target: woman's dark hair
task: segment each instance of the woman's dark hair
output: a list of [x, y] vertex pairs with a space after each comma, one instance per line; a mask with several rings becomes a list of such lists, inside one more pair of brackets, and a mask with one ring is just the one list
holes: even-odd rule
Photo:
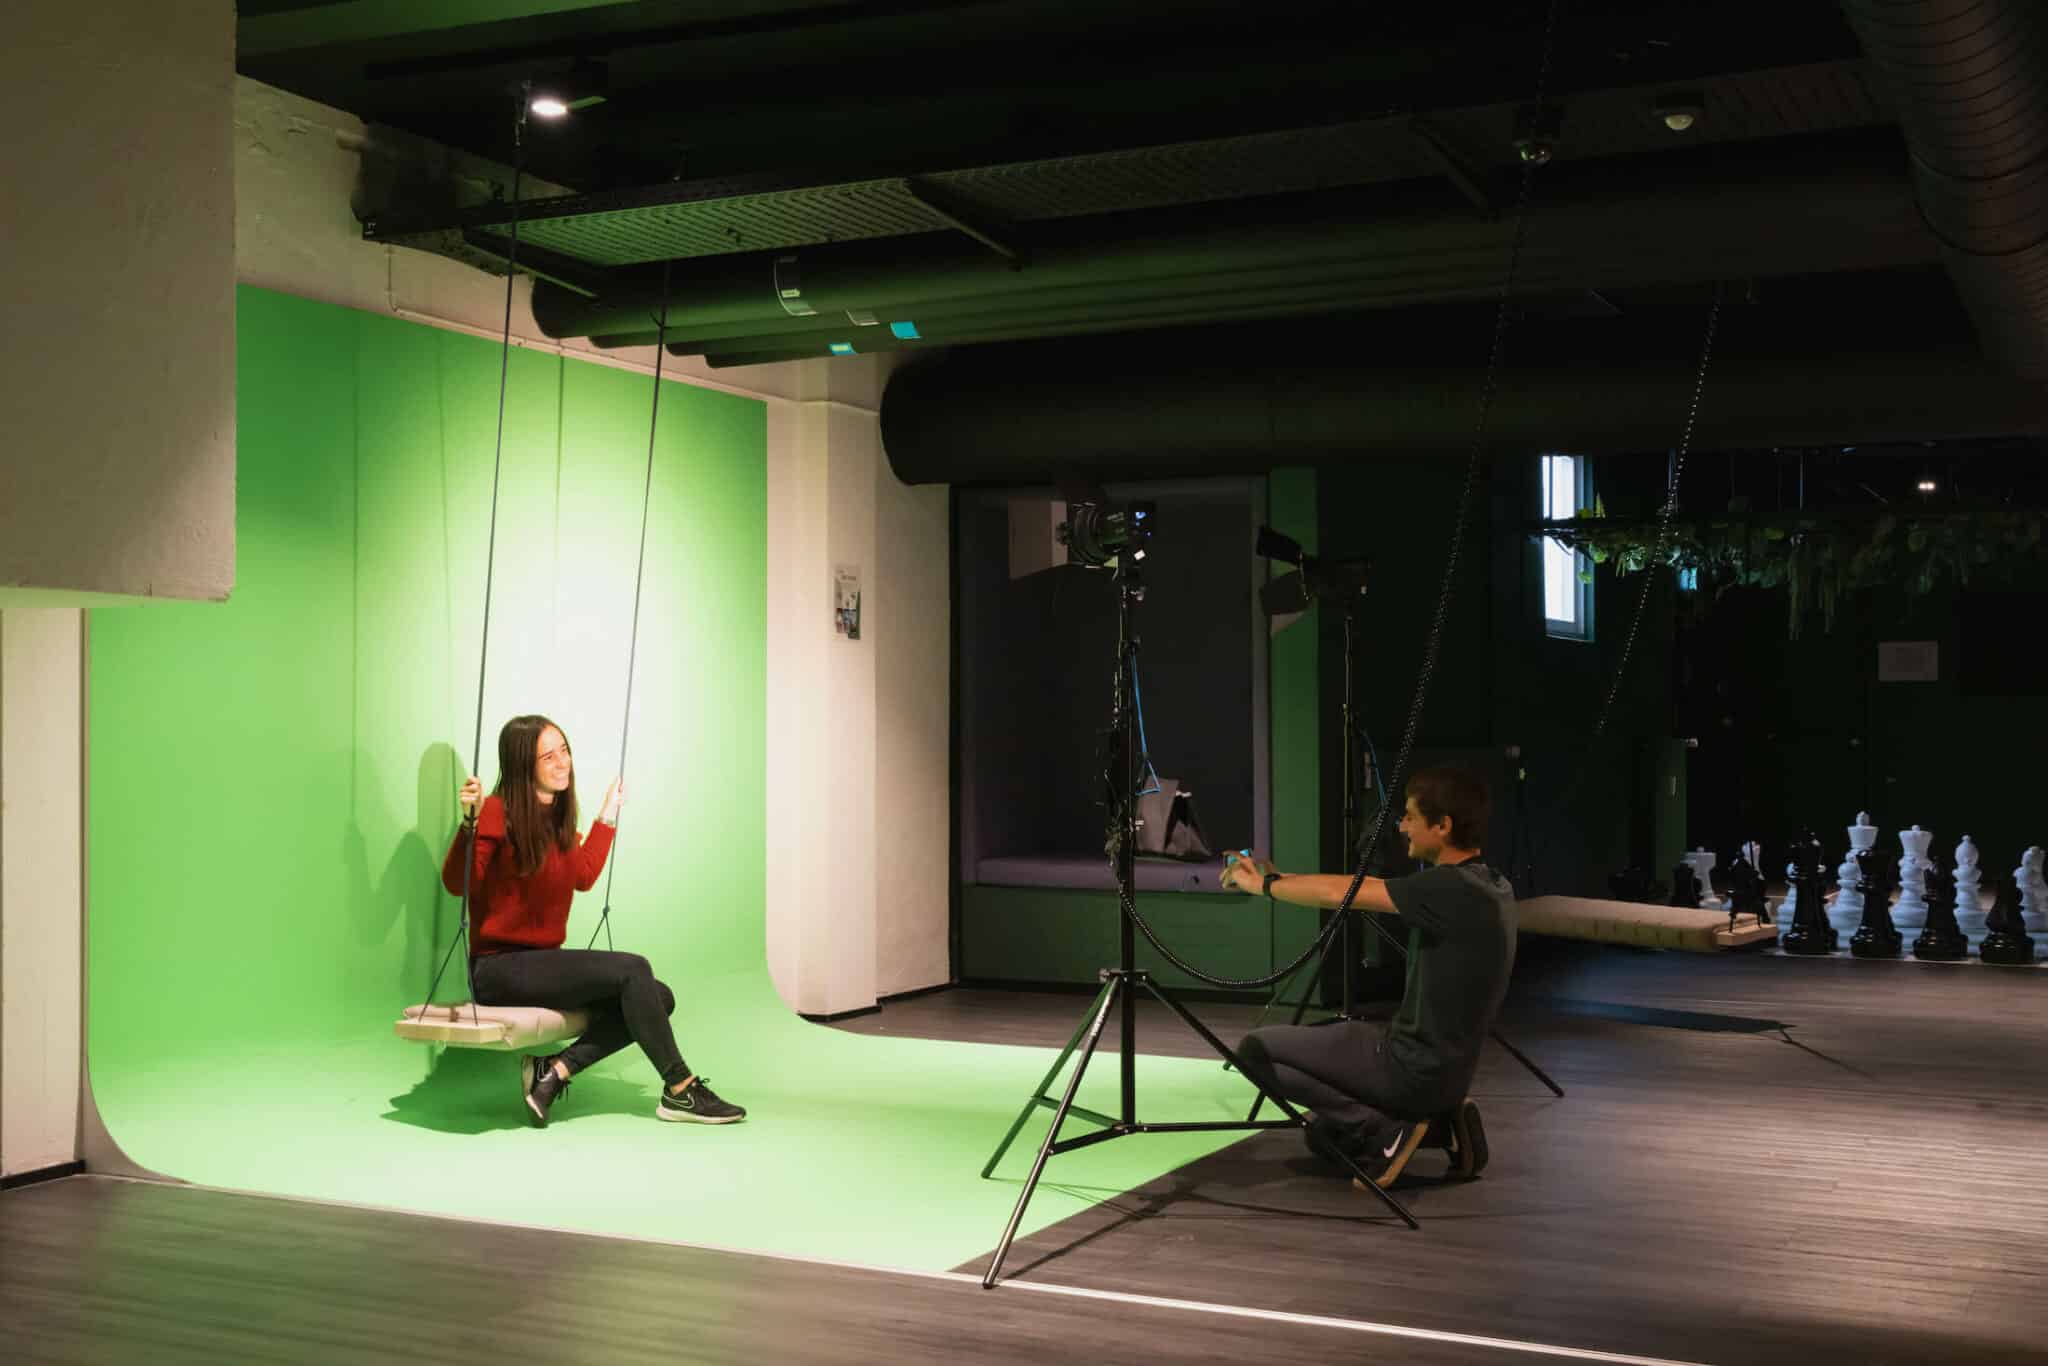
[[499, 778], [495, 792], [504, 804], [507, 833], [518, 877], [532, 876], [544, 862], [550, 845], [566, 852], [574, 847], [579, 818], [573, 772], [569, 787], [544, 806], [539, 800], [535, 779], [539, 737], [549, 728], [562, 729], [543, 715], [521, 715], [513, 718], [503, 726], [498, 740]]
[[1485, 780], [1472, 771], [1459, 767], [1440, 766], [1419, 769], [1409, 777], [1405, 788], [1406, 796], [1413, 801], [1426, 824], [1434, 826], [1448, 817], [1451, 824], [1449, 843], [1458, 849], [1481, 850], [1487, 837], [1490, 814], [1490, 793]]

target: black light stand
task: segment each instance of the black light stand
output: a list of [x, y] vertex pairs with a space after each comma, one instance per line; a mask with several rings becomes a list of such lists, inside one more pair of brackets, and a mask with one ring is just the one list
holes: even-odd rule
[[[1144, 592], [1135, 557], [1124, 557], [1113, 572], [1118, 591], [1118, 627], [1108, 764], [1105, 774], [1107, 792], [1106, 849], [1113, 859], [1119, 895], [1120, 965], [1100, 971], [1102, 985], [1084, 1017], [980, 1173], [988, 1179], [1032, 1114], [1043, 1106], [1054, 1110], [1051, 1122], [981, 1283], [987, 1289], [995, 1284], [1029, 1202], [1051, 1156], [1134, 1134], [1305, 1128], [1308, 1120], [1282, 1097], [1271, 1097], [1287, 1119], [1153, 1123], [1138, 1120], [1135, 1077], [1136, 999], [1141, 988], [1174, 1012], [1233, 1069], [1244, 1072], [1234, 1052], [1135, 963], [1134, 904], [1137, 802], [1139, 775], [1132, 682], [1139, 646], [1131, 627], [1134, 609]], [[1074, 1104], [1081, 1081], [1114, 1007], [1120, 1018], [1120, 1108], [1115, 1117]], [[1420, 1226], [1404, 1205], [1346, 1157], [1354, 1177], [1412, 1230]], [[1055, 1103], [1046, 1092], [1078, 1047], [1081, 1053], [1060, 1099]], [[1070, 1114], [1101, 1126], [1097, 1131], [1061, 1140], [1060, 1131]]]

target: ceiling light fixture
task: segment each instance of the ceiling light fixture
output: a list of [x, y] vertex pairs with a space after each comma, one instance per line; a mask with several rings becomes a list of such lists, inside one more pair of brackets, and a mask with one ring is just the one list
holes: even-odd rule
[[1703, 98], [1697, 91], [1661, 93], [1653, 102], [1653, 111], [1661, 123], [1671, 132], [1684, 133], [1693, 130], [1705, 116]]
[[551, 119], [564, 117], [570, 111], [570, 105], [559, 97], [551, 95], [535, 95], [529, 103], [530, 112], [537, 117]]

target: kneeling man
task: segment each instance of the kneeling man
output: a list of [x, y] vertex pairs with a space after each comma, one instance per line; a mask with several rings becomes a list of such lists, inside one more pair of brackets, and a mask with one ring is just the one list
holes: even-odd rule
[[[1405, 811], [1399, 825], [1410, 856], [1428, 865], [1422, 872], [1394, 879], [1365, 878], [1352, 909], [1389, 915], [1406, 931], [1406, 978], [1400, 1006], [1390, 1022], [1340, 1021], [1314, 1026], [1275, 1026], [1253, 1031], [1238, 1047], [1247, 1074], [1265, 1090], [1313, 1110], [1309, 1144], [1321, 1155], [1345, 1154], [1382, 1187], [1392, 1182], [1422, 1145], [1444, 1148], [1461, 1175], [1476, 1175], [1488, 1158], [1478, 1107], [1465, 1094], [1505, 994], [1517, 944], [1513, 887], [1482, 859], [1491, 800], [1484, 779], [1459, 768], [1417, 770], [1405, 786]], [[1350, 884], [1350, 875], [1286, 874], [1249, 858], [1236, 858], [1224, 872], [1224, 887], [1309, 907], [1336, 908]]]

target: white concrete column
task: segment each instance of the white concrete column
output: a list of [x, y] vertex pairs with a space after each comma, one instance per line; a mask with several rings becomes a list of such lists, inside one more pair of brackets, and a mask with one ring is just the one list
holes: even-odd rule
[[11, 609], [0, 613], [0, 1176], [35, 1171], [77, 1160], [81, 1047], [83, 756], [83, 613], [75, 609]]

